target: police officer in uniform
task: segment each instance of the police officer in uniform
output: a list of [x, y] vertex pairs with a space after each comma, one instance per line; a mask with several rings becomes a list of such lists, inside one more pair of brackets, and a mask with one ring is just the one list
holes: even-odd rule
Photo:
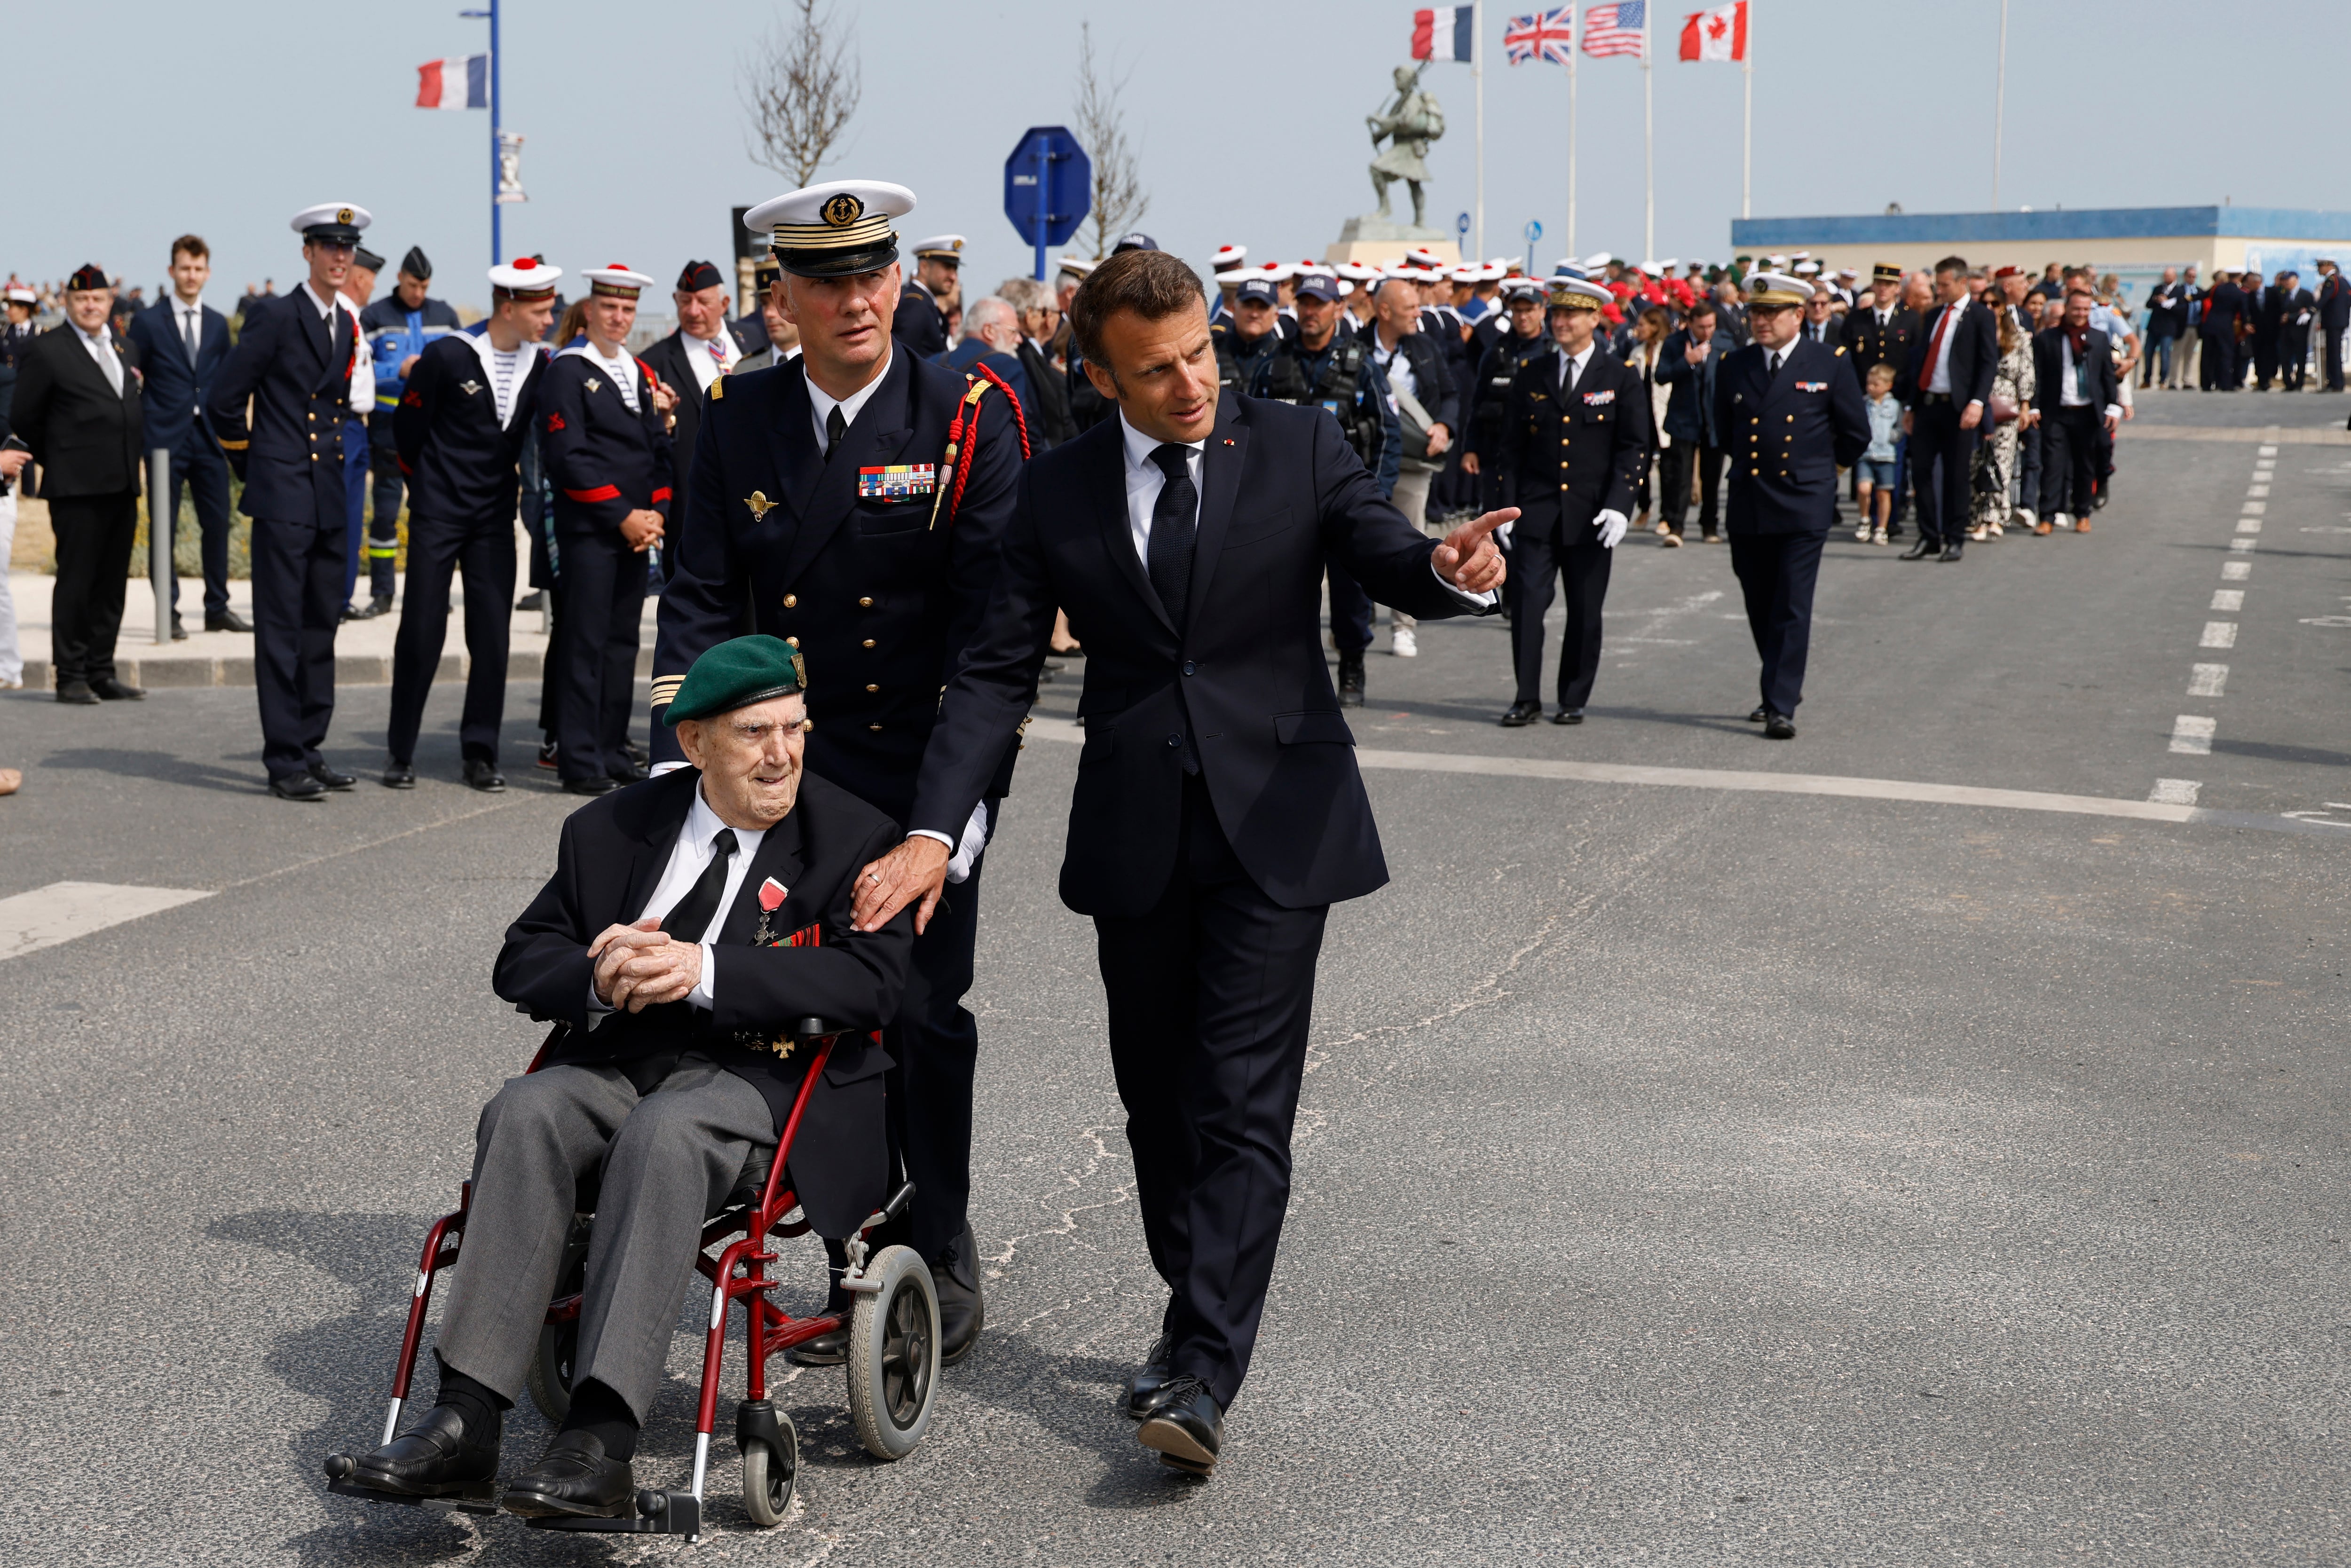
[[1218, 362], [1220, 386], [1233, 393], [1245, 393], [1257, 383], [1266, 365], [1287, 341], [1280, 329], [1278, 285], [1265, 277], [1251, 277], [1238, 285], [1230, 322], [1211, 324], [1211, 340]]
[[369, 606], [352, 618], [365, 618], [388, 612], [392, 601], [403, 483], [393, 428], [406, 379], [428, 345], [460, 329], [462, 324], [452, 306], [427, 296], [433, 267], [421, 247], [412, 246], [399, 264], [393, 291], [367, 304], [359, 315], [372, 361], [375, 394], [367, 422], [372, 483], [372, 514], [364, 548], [371, 593]]
[[1760, 271], [1750, 279], [1748, 307], [1754, 341], [1725, 357], [1717, 374], [1717, 423], [1729, 447], [1729, 486], [1725, 519], [1732, 557], [1761, 662], [1761, 703], [1748, 718], [1764, 725], [1769, 738], [1792, 738], [1808, 654], [1812, 604], [1821, 554], [1834, 520], [1837, 468], [1855, 463], [1868, 445], [1869, 429], [1862, 387], [1843, 367], [1847, 351], [1802, 338], [1800, 319], [1813, 286], [1785, 275]]
[[1320, 406], [1338, 420], [1353, 450], [1376, 479], [1383, 496], [1392, 495], [1397, 478], [1401, 443], [1398, 421], [1384, 377], [1373, 361], [1365, 340], [1343, 329], [1338, 280], [1317, 276], [1301, 278], [1296, 296], [1299, 332], [1295, 340], [1282, 340], [1270, 330], [1265, 336], [1277, 340], [1271, 352], [1262, 357], [1245, 390], [1249, 395], [1288, 402]]
[[209, 392], [206, 410], [211, 427], [244, 485], [241, 509], [250, 517], [256, 695], [270, 789], [282, 800], [311, 801], [352, 787], [356, 779], [329, 767], [321, 752], [334, 705], [334, 643], [344, 599], [348, 499], [344, 473], [344, 428], [355, 369], [364, 350], [357, 314], [340, 295], [370, 214], [349, 204], [329, 204], [302, 211], [291, 224], [302, 236], [308, 277], [286, 295], [255, 306]]
[[535, 419], [537, 396], [546, 358], [539, 342], [549, 321], [561, 269], [526, 257], [488, 270], [494, 307], [481, 335], [460, 333], [437, 339], [408, 365], [395, 425], [396, 461], [411, 480], [409, 570], [395, 646], [385, 787], [413, 788], [413, 748], [445, 639], [452, 570], [464, 572], [465, 645], [470, 658], [460, 731], [463, 777], [468, 787], [489, 793], [505, 789], [497, 763], [516, 570], [514, 534], [521, 449]]
[[1523, 362], [1550, 346], [1544, 325], [1543, 287], [1537, 279], [1521, 277], [1510, 280], [1502, 288], [1507, 308], [1480, 322], [1477, 331], [1483, 341], [1463, 457], [1463, 470], [1479, 482], [1476, 505], [1480, 512], [1495, 509], [1500, 503], [1501, 475], [1499, 461], [1508, 393]]
[[932, 359], [945, 353], [948, 347], [946, 307], [957, 299], [960, 252], [967, 240], [959, 235], [941, 235], [921, 241], [912, 248], [916, 260], [916, 276], [904, 282], [891, 331], [916, 358]]
[[1552, 280], [1547, 314], [1553, 351], [1524, 359], [1507, 394], [1499, 456], [1505, 506], [1518, 507], [1513, 561], [1505, 589], [1515, 592], [1511, 619], [1517, 697], [1499, 723], [1516, 728], [1541, 718], [1544, 626], [1556, 575], [1565, 581], [1567, 617], [1558, 665], [1556, 725], [1581, 725], [1596, 674], [1603, 640], [1602, 612], [1615, 548], [1627, 532], [1635, 488], [1651, 444], [1649, 396], [1639, 373], [1607, 351], [1594, 335], [1611, 292], [1600, 284], [1573, 277]]
[[[987, 605], [1024, 457], [1011, 407], [1001, 390], [924, 359], [893, 332], [893, 312], [919, 294], [902, 287], [894, 220], [914, 210], [913, 193], [887, 183], [841, 180], [794, 192], [752, 209], [746, 226], [768, 236], [782, 270], [776, 305], [800, 330], [798, 360], [715, 383], [704, 412], [689, 505], [660, 603], [652, 704], [657, 722], [697, 656], [744, 629], [785, 639], [833, 675], [811, 689], [808, 768], [905, 822], [943, 688]], [[905, 999], [887, 1036], [893, 1135], [915, 1194], [906, 1239], [930, 1263], [940, 1292], [943, 1361], [967, 1354], [985, 1321], [974, 1242], [967, 1220], [977, 1026], [961, 1001], [970, 984], [984, 852], [1013, 762], [1008, 750], [990, 790], [961, 831], [949, 885], [917, 937]], [[836, 1364], [846, 1354], [846, 1333], [811, 1342], [793, 1353], [803, 1364]], [[654, 724], [656, 768], [678, 758], [666, 726]]]

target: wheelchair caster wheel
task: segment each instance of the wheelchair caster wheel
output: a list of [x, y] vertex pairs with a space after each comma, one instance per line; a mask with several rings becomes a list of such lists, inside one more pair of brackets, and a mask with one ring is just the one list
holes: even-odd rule
[[868, 1267], [867, 1277], [880, 1281], [879, 1291], [860, 1294], [853, 1311], [846, 1369], [851, 1413], [861, 1443], [877, 1458], [894, 1461], [909, 1453], [923, 1441], [935, 1400], [941, 1333], [935, 1287], [927, 1266], [912, 1248], [895, 1245], [884, 1249]]
[[784, 1451], [779, 1452], [763, 1442], [753, 1442], [743, 1450], [742, 1492], [746, 1511], [754, 1524], [766, 1529], [780, 1523], [789, 1513], [796, 1490], [797, 1474], [796, 1437], [787, 1426]]

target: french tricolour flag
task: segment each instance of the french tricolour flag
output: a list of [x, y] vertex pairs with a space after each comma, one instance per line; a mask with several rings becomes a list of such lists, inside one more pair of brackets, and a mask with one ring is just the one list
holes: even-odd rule
[[1414, 59], [1471, 62], [1474, 45], [1473, 6], [1463, 5], [1415, 11], [1410, 57]]
[[415, 108], [435, 110], [486, 109], [488, 105], [488, 54], [430, 61], [419, 67], [420, 82]]

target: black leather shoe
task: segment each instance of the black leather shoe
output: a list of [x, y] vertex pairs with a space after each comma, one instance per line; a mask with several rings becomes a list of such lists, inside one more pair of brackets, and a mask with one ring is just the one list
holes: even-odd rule
[[647, 766], [624, 758], [621, 765], [611, 770], [610, 776], [616, 784], [627, 784], [644, 780], [651, 776]]
[[491, 762], [483, 759], [468, 758], [463, 761], [463, 778], [467, 787], [482, 792], [494, 793], [504, 792], [507, 784]]
[[380, 780], [383, 787], [395, 789], [413, 789], [415, 784], [415, 776], [413, 768], [408, 763], [392, 762], [387, 764]]
[[1915, 560], [1928, 558], [1938, 554], [1938, 547], [1923, 537], [1897, 558], [1904, 560]]
[[590, 777], [562, 780], [562, 788], [565, 793], [585, 796], [600, 796], [619, 787], [619, 781], [606, 777]]
[[354, 776], [340, 772], [323, 762], [309, 764], [308, 774], [329, 790], [345, 791], [353, 788], [357, 781]]
[[1503, 727], [1522, 727], [1541, 717], [1541, 703], [1533, 701], [1514, 702], [1499, 722]]
[[244, 633], [250, 633], [253, 629], [251, 624], [235, 611], [229, 610], [215, 615], [207, 615], [204, 628], [208, 632], [224, 632]]
[[495, 1480], [499, 1458], [499, 1447], [473, 1445], [465, 1441], [463, 1421], [456, 1408], [438, 1405], [413, 1429], [356, 1459], [351, 1478], [356, 1483], [381, 1491], [413, 1497], [438, 1497], [483, 1488]]
[[516, 601], [515, 610], [518, 612], [543, 611], [546, 605], [545, 590], [531, 590]]
[[795, 1364], [805, 1366], [831, 1366], [844, 1364], [852, 1331], [845, 1326], [801, 1343], [788, 1351], [788, 1357]]
[[1168, 1389], [1174, 1381], [1170, 1360], [1174, 1343], [1172, 1334], [1163, 1333], [1154, 1343], [1143, 1366], [1128, 1381], [1121, 1407], [1123, 1414], [1137, 1421], [1147, 1419], [1165, 1403]]
[[1955, 542], [1945, 547], [1936, 559], [1942, 562], [1956, 562], [1962, 559], [1962, 547]]
[[269, 785], [270, 791], [280, 799], [312, 802], [323, 800], [327, 793], [326, 787], [308, 772], [271, 779]]
[[1770, 713], [1767, 707], [1759, 706], [1747, 716], [1748, 722], [1754, 723], [1766, 723], [1770, 716]]
[[1579, 707], [1572, 709], [1564, 708], [1560, 709], [1552, 716], [1552, 722], [1558, 726], [1579, 725], [1584, 722], [1584, 710]]
[[188, 640], [189, 633], [185, 629], [179, 615], [175, 612], [172, 620], [171, 639], [174, 642]]
[[1764, 733], [1769, 739], [1788, 739], [1795, 737], [1797, 729], [1791, 716], [1772, 713], [1767, 717]]
[[1221, 1408], [1202, 1382], [1197, 1378], [1186, 1374], [1171, 1379], [1164, 1390], [1161, 1403], [1138, 1430], [1139, 1442], [1160, 1454], [1162, 1463], [1193, 1475], [1207, 1476], [1213, 1471], [1221, 1446]]
[[502, 1501], [507, 1511], [523, 1517], [621, 1517], [634, 1511], [636, 1489], [631, 1462], [607, 1458], [601, 1440], [590, 1432], [559, 1432], [542, 1458], [507, 1486]]
[[940, 1365], [955, 1365], [971, 1352], [986, 1322], [985, 1303], [973, 1260], [977, 1246], [967, 1225], [963, 1236], [931, 1265], [940, 1315]]
[[89, 688], [101, 701], [142, 701], [147, 695], [144, 689], [128, 684], [115, 677], [109, 676], [97, 678], [89, 683]]
[[372, 595], [365, 618], [373, 618], [381, 616], [390, 612], [393, 606], [393, 595], [387, 593]]
[[1339, 656], [1339, 697], [1342, 707], [1361, 707], [1364, 701], [1365, 682], [1364, 657], [1362, 652], [1349, 653], [1343, 651]]
[[79, 706], [97, 706], [100, 700], [89, 683], [79, 680], [67, 680], [57, 687], [56, 700], [60, 703]]

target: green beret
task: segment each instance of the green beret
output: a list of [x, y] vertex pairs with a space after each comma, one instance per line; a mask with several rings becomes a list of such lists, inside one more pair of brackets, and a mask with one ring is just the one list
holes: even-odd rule
[[673, 726], [681, 721], [708, 717], [768, 700], [801, 693], [805, 686], [805, 665], [799, 651], [767, 634], [733, 638], [708, 650], [695, 661], [665, 709], [663, 721]]

